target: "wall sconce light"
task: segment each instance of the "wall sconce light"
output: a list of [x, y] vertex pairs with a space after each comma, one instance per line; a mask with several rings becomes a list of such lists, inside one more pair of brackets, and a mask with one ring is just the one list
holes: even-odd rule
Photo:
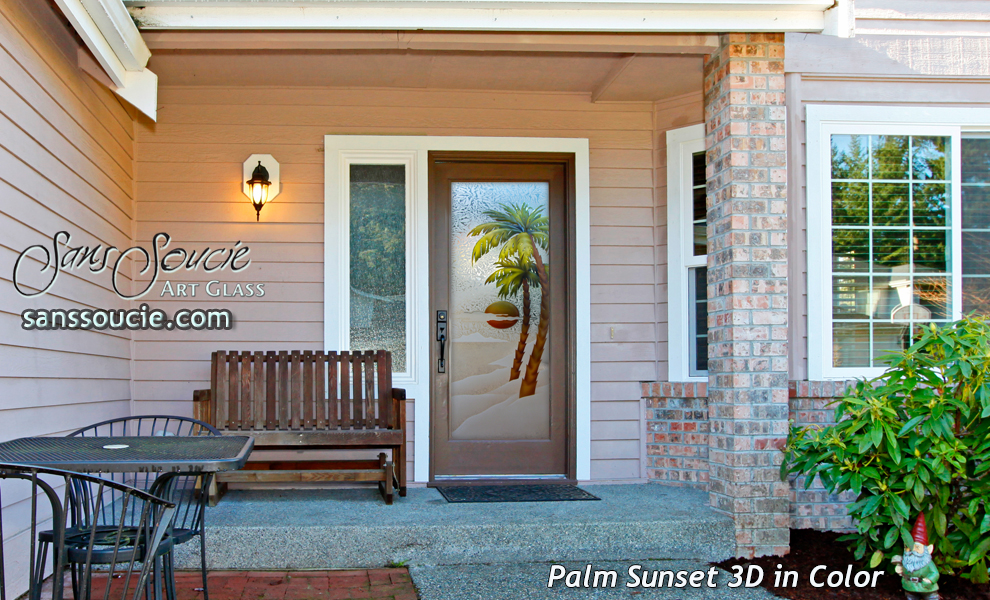
[[256, 220], [260, 221], [260, 210], [280, 193], [279, 170], [279, 163], [269, 154], [253, 154], [243, 164], [243, 192], [251, 202], [256, 211]]

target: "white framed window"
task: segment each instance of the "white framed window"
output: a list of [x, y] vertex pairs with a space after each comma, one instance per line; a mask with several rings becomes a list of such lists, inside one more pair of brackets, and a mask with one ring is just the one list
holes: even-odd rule
[[839, 106], [809, 106], [807, 115], [808, 325], [809, 375], [812, 380], [877, 376], [885, 369], [884, 355], [907, 348], [920, 324], [950, 322], [969, 312], [990, 313], [990, 138], [990, 109]]
[[704, 124], [667, 131], [668, 302], [668, 348], [669, 380], [674, 381], [707, 381], [708, 344], [707, 339], [707, 243], [705, 137]]

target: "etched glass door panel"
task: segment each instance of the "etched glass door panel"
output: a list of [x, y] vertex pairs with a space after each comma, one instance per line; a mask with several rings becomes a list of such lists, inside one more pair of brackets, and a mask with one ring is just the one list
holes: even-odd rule
[[537, 154], [431, 153], [430, 176], [431, 314], [435, 320], [431, 340], [431, 480], [473, 480], [562, 479], [569, 471], [569, 357], [573, 353], [569, 333], [574, 325], [569, 285], [568, 180], [571, 170], [566, 158], [547, 158]]
[[547, 440], [550, 436], [549, 329], [551, 325], [550, 305], [549, 182], [452, 182], [450, 224], [450, 377], [449, 439], [454, 440]]

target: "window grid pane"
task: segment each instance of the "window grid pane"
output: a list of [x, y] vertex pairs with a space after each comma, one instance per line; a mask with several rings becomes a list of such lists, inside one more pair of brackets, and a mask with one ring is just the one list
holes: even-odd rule
[[694, 256], [707, 256], [707, 200], [706, 195], [707, 191], [706, 178], [706, 156], [704, 152], [697, 152], [692, 155], [692, 218], [693, 252]]
[[707, 267], [697, 267], [689, 269], [689, 346], [690, 362], [689, 375], [694, 376], [702, 376], [707, 374], [708, 362], [708, 328], [707, 321], [708, 317], [707, 302]]
[[961, 161], [962, 177], [961, 188], [962, 210], [962, 313], [990, 314], [990, 136], [961, 139], [962, 156]]
[[951, 228], [950, 201], [948, 137], [915, 136], [833, 135], [831, 139], [832, 243], [833, 367], [884, 367], [882, 356], [908, 346], [916, 324], [935, 321], [948, 321], [951, 317]]
[[[707, 376], [708, 358], [707, 293], [707, 268], [703, 267], [688, 268], [688, 324], [689, 376]], [[696, 152], [691, 155], [692, 163], [692, 239], [693, 256], [698, 257], [707, 256], [707, 197], [706, 156], [705, 152]]]

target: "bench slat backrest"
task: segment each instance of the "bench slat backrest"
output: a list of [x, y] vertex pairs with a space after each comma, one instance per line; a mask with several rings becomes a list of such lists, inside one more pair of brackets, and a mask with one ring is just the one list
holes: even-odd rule
[[391, 386], [391, 353], [380, 350], [376, 351], [354, 352], [270, 351], [266, 353], [258, 352], [217, 351], [212, 354], [211, 383], [213, 401], [211, 418], [218, 428], [228, 430], [289, 430], [394, 428]]

